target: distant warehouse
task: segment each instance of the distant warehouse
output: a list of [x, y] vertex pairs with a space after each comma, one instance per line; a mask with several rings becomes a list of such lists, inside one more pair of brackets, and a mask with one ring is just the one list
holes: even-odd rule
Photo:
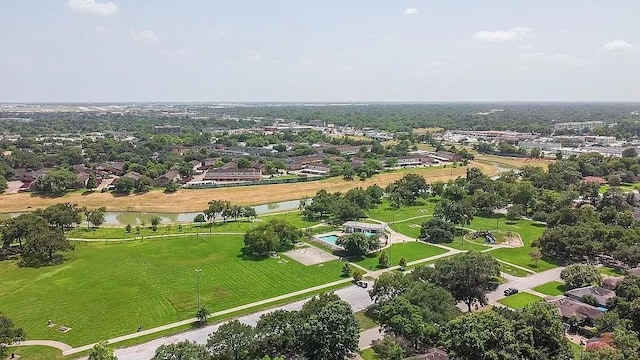
[[560, 123], [554, 124], [554, 128], [557, 129], [577, 130], [581, 130], [587, 128], [591, 130], [597, 127], [604, 127], [605, 123], [602, 121], [587, 121], [585, 122], [570, 122]]
[[178, 126], [162, 125], [164, 126], [154, 126], [154, 134], [163, 134], [180, 135], [181, 133], [181, 128], [182, 127]]

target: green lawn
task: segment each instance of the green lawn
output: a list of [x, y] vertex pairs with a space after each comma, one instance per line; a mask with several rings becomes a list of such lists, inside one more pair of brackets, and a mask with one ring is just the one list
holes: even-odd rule
[[379, 360], [379, 358], [375, 352], [372, 348], [368, 348], [361, 351], [360, 352], [360, 356], [365, 360]]
[[490, 247], [474, 242], [464, 240], [462, 236], [457, 236], [452, 243], [443, 243], [442, 245], [461, 250], [480, 251], [490, 249]]
[[[406, 261], [409, 262], [441, 254], [446, 252], [446, 250], [420, 242], [409, 242], [405, 243], [395, 244], [385, 250], [390, 260], [392, 266], [397, 265], [402, 257], [405, 257]], [[377, 270], [379, 252], [367, 257], [353, 262], [367, 269], [373, 270]]]
[[51, 347], [43, 346], [25, 346], [23, 347], [12, 347], [8, 349], [7, 354], [10, 355], [13, 353], [22, 360], [59, 360], [63, 359], [62, 352], [59, 350]]
[[[623, 183], [617, 188], [619, 188], [621, 192], [630, 192], [639, 188], [640, 188], [640, 182], [636, 182], [638, 183]], [[601, 185], [600, 188], [599, 192], [602, 194], [606, 193], [611, 187], [610, 185], [606, 184], [605, 185]]]
[[600, 266], [602, 267], [598, 267], [598, 270], [601, 274], [612, 277], [620, 277], [626, 275], [623, 271], [608, 267], [604, 266]]
[[507, 297], [499, 300], [500, 303], [511, 308], [516, 309], [521, 309], [532, 303], [542, 300], [542, 298], [529, 293], [524, 292], [520, 292], [520, 293], [513, 295]]
[[131, 233], [127, 233], [124, 227], [102, 227], [94, 229], [87, 229], [86, 226], [81, 226], [72, 230], [67, 233], [68, 237], [73, 238], [100, 239], [122, 239], [142, 236], [161, 235], [188, 233], [206, 233], [210, 232], [217, 233], [234, 232], [243, 233], [247, 231], [252, 227], [265, 221], [276, 219], [285, 220], [300, 228], [306, 227], [318, 224], [318, 222], [311, 222], [306, 220], [297, 212], [284, 213], [259, 217], [252, 223], [244, 220], [236, 221], [230, 219], [227, 223], [223, 223], [221, 219], [217, 219], [214, 226], [210, 229], [210, 224], [206, 223], [201, 225], [185, 225], [179, 226], [175, 224], [168, 225], [164, 224], [160, 225], [157, 231], [153, 232], [149, 226], [141, 227], [139, 234], [134, 226]]
[[553, 281], [540, 285], [532, 289], [540, 293], [552, 296], [556, 296], [561, 295], [566, 291], [566, 287], [564, 283], [557, 281]]
[[[544, 260], [539, 260], [537, 264], [531, 259], [529, 255], [533, 249], [531, 244], [540, 237], [545, 230], [544, 226], [537, 225], [533, 222], [529, 220], [508, 221], [503, 217], [499, 217], [497, 223], [498, 230], [517, 232], [523, 240], [524, 246], [517, 248], [507, 248], [497, 249], [490, 252], [493, 256], [501, 260], [518, 265], [537, 272], [548, 270], [557, 266]], [[475, 230], [491, 230], [496, 229], [496, 218], [490, 218], [474, 217], [469, 227]]]
[[577, 360], [582, 359], [582, 355], [583, 349], [584, 347], [580, 345], [573, 342], [569, 342], [569, 343], [575, 359]]
[[510, 266], [504, 263], [499, 263], [501, 271], [508, 274], [519, 277], [525, 277], [531, 275], [531, 273], [516, 267]]
[[[292, 260], [281, 262], [277, 259], [253, 260], [241, 258], [242, 236], [201, 236], [120, 243], [77, 243], [75, 251], [69, 253], [67, 262], [58, 266], [38, 268], [18, 268], [13, 261], [0, 262], [0, 303], [4, 312], [26, 331], [29, 339], [50, 339], [62, 341], [74, 346], [80, 345], [133, 332], [139, 324], [145, 329], [192, 317], [196, 306], [196, 288], [195, 269], [201, 268], [201, 302], [212, 312], [288, 293], [340, 279], [341, 262], [335, 261], [318, 266], [304, 266]], [[45, 326], [48, 319], [57, 324], [72, 327], [71, 331], [64, 334]]]
[[369, 329], [374, 328], [377, 326], [375, 320], [370, 317], [366, 310], [364, 310], [354, 313], [354, 314], [359, 325], [360, 331], [365, 331]]
[[403, 234], [412, 238], [419, 238], [420, 234], [421, 227], [423, 223], [429, 220], [429, 218], [418, 218], [420, 219], [415, 219], [404, 222], [397, 223], [389, 226], [394, 230], [399, 233]]
[[[426, 199], [420, 199], [419, 205], [411, 206], [404, 206], [398, 209], [394, 209], [390, 206], [390, 202], [388, 199], [384, 199], [382, 204], [375, 208], [368, 211], [368, 216], [371, 218], [389, 223], [391, 223], [395, 220], [396, 222], [402, 220], [421, 216], [424, 217], [428, 215], [432, 215], [436, 204], [438, 200], [437, 198], [430, 198]], [[427, 219], [422, 221], [429, 220]]]

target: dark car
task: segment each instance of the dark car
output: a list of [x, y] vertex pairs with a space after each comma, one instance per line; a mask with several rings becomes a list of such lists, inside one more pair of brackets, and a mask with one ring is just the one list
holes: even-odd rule
[[509, 296], [515, 294], [519, 292], [519, 290], [515, 288], [509, 288], [505, 290], [504, 293], [505, 296]]

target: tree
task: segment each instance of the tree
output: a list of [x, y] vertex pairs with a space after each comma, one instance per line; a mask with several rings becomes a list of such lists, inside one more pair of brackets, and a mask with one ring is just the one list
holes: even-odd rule
[[[24, 331], [20, 328], [15, 327], [13, 321], [8, 317], [0, 313], [0, 344], [6, 344], [10, 345], [15, 342], [24, 340], [25, 335]], [[6, 354], [6, 347], [0, 345], [0, 357], [4, 358]]]
[[272, 312], [262, 315], [256, 324], [254, 350], [256, 356], [266, 355], [274, 357], [281, 355], [291, 358], [295, 358], [303, 345], [301, 341], [299, 333], [301, 329], [303, 320], [297, 311], [276, 310]]
[[363, 280], [364, 275], [364, 271], [358, 268], [357, 268], [353, 271], [353, 275], [354, 281], [358, 282]]
[[288, 250], [292, 248], [295, 244], [303, 235], [302, 231], [293, 225], [283, 220], [272, 220], [268, 222], [257, 226], [245, 233], [244, 238], [245, 247], [243, 251], [249, 254], [255, 254], [259, 256], [264, 256], [271, 252]]
[[568, 289], [572, 289], [592, 285], [599, 285], [602, 280], [602, 276], [596, 267], [584, 264], [573, 264], [562, 270], [560, 276], [565, 282]]
[[198, 322], [201, 326], [206, 324], [210, 313], [206, 307], [202, 306], [197, 310], [197, 311], [195, 316]]
[[157, 348], [154, 357], [150, 360], [213, 360], [211, 355], [205, 346], [197, 344], [198, 343], [187, 341], [182, 341], [174, 344], [163, 344]]
[[385, 335], [382, 340], [377, 342], [373, 347], [374, 352], [375, 352], [380, 360], [399, 360], [403, 359], [405, 353], [403, 347], [396, 341], [394, 337], [388, 336]]
[[519, 358], [528, 359], [554, 359], [563, 360], [573, 358], [571, 349], [568, 341], [564, 335], [564, 327], [561, 318], [557, 316], [557, 308], [553, 305], [543, 301], [539, 301], [531, 304], [516, 313], [514, 321], [514, 328], [515, 336], [520, 342], [522, 354]]
[[0, 175], [0, 193], [3, 193], [8, 187], [8, 183], [5, 177], [1, 174]]
[[459, 254], [435, 262], [433, 279], [435, 283], [450, 291], [456, 300], [464, 302], [467, 306], [470, 313], [473, 302], [477, 302], [483, 305], [487, 304], [486, 292], [494, 288], [497, 284], [497, 278], [500, 273], [500, 268], [499, 264], [490, 254], [474, 252], [470, 252]]
[[2, 234], [3, 248], [8, 249], [13, 243], [18, 242], [20, 250], [21, 248], [22, 250], [25, 239], [35, 233], [47, 230], [49, 225], [46, 219], [35, 213], [25, 213], [13, 218], [8, 219], [3, 222], [0, 231]]
[[390, 261], [386, 251], [381, 251], [379, 256], [378, 257], [378, 267], [382, 268], [386, 268], [390, 266]]
[[351, 266], [347, 263], [345, 263], [341, 270], [343, 278], [344, 277], [350, 277], [352, 274], [352, 270]]
[[117, 358], [114, 354], [112, 349], [108, 347], [108, 342], [104, 341], [101, 341], [95, 345], [92, 349], [89, 354], [88, 360], [117, 360]]
[[86, 188], [90, 190], [93, 189], [97, 188], [99, 184], [97, 180], [96, 176], [94, 173], [90, 173], [88, 179], [87, 178]]
[[67, 190], [81, 187], [81, 182], [77, 175], [71, 171], [66, 169], [58, 169], [41, 176], [36, 181], [36, 189], [42, 192], [57, 195], [63, 195]]
[[622, 157], [625, 158], [636, 158], [638, 157], [638, 153], [636, 148], [631, 147], [624, 149], [622, 152]]
[[170, 193], [175, 193], [179, 188], [178, 184], [174, 181], [172, 181], [168, 183], [165, 188], [165, 192]]
[[473, 206], [462, 201], [454, 201], [444, 198], [436, 205], [434, 212], [434, 217], [440, 218], [451, 223], [459, 225], [468, 225], [473, 218], [474, 209]]
[[221, 325], [216, 332], [210, 333], [207, 343], [207, 348], [215, 359], [241, 360], [250, 359], [250, 347], [254, 338], [254, 330], [251, 326], [240, 323], [237, 319]]
[[423, 197], [427, 195], [429, 188], [429, 186], [426, 182], [425, 178], [416, 174], [408, 174], [386, 187], [386, 192], [390, 198], [395, 199], [399, 204], [408, 205], [415, 205], [419, 197]]
[[449, 354], [450, 358], [464, 360], [508, 360], [520, 358], [519, 341], [514, 334], [513, 323], [495, 311], [473, 313], [455, 318], [445, 326], [441, 334], [442, 341]]
[[193, 221], [196, 223], [202, 223], [206, 221], [205, 219], [205, 215], [201, 213], [195, 216]]
[[377, 304], [383, 303], [404, 293], [413, 279], [411, 277], [398, 272], [384, 272], [376, 279], [372, 288], [369, 292], [371, 299]]
[[82, 211], [76, 204], [72, 204], [67, 202], [68, 203], [60, 203], [47, 207], [41, 214], [48, 222], [51, 226], [61, 230], [63, 233], [65, 229], [81, 223], [82, 219], [81, 215]]
[[420, 234], [420, 238], [427, 242], [434, 243], [449, 243], [453, 241], [455, 236], [455, 226], [451, 223], [438, 217], [432, 217], [430, 220], [422, 224]]
[[158, 228], [158, 227], [162, 220], [161, 217], [156, 215], [156, 216], [151, 217], [150, 221], [151, 227], [153, 232], [156, 232]]
[[50, 228], [46, 227], [37, 232], [29, 234], [25, 239], [24, 248], [22, 252], [20, 265], [25, 266], [38, 266], [57, 263], [56, 262], [62, 261], [62, 257], [57, 252], [72, 250], [73, 246], [60, 230]]
[[125, 227], [125, 231], [128, 233], [131, 233], [132, 229], [132, 228], [131, 224], [127, 224]]
[[136, 188], [136, 182], [133, 178], [127, 177], [119, 177], [115, 183], [115, 189], [114, 191], [119, 194], [129, 194], [132, 190]]
[[522, 204], [517, 204], [510, 206], [507, 210], [506, 219], [509, 220], [514, 221], [520, 219], [521, 219], [522, 216], [526, 214], [526, 210]]
[[[106, 209], [105, 207], [101, 207], [90, 211], [88, 211], [87, 220], [94, 227], [98, 227], [105, 222], [106, 218]], [[87, 214], [86, 211], [85, 214]]]
[[400, 269], [404, 271], [404, 269], [405, 269], [407, 265], [407, 261], [405, 257], [404, 256], [400, 258], [399, 265]]
[[136, 181], [136, 185], [135, 188], [137, 192], [146, 192], [152, 189], [154, 185], [154, 183], [152, 179], [146, 176], [142, 176]]
[[303, 322], [301, 332], [301, 336], [303, 347], [302, 352], [307, 359], [312, 360], [340, 360], [358, 350], [359, 328], [358, 324], [349, 304], [334, 295], [324, 300], [314, 302], [313, 300], [304, 305], [301, 314], [309, 316]]
[[215, 222], [216, 217], [224, 210], [224, 202], [219, 200], [213, 200], [208, 202], [208, 208], [203, 211], [204, 215], [208, 221], [210, 221], [212, 226], [209, 228], [211, 232], [211, 228]]
[[341, 237], [337, 239], [336, 243], [344, 248], [347, 255], [352, 256], [360, 257], [372, 251], [377, 249], [379, 246], [379, 240], [377, 236], [368, 236], [362, 233], [352, 233]]
[[617, 187], [621, 185], [621, 179], [619, 175], [617, 174], [612, 174], [614, 175], [609, 175], [607, 179], [608, 184], [612, 187]]
[[535, 249], [529, 253], [530, 258], [534, 261], [536, 267], [538, 266], [538, 262], [541, 258], [542, 260], [543, 255], [540, 249]]

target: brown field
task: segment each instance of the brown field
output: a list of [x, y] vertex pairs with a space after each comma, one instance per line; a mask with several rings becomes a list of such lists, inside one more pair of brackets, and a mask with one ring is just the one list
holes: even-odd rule
[[492, 165], [493, 164], [502, 165], [508, 167], [516, 168], [520, 168], [526, 165], [540, 166], [547, 170], [549, 163], [556, 161], [551, 159], [542, 159], [520, 158], [503, 157], [499, 156], [482, 154], [474, 154], [476, 162]]
[[[324, 180], [302, 183], [264, 185], [209, 189], [180, 190], [172, 194], [166, 194], [159, 190], [155, 190], [142, 194], [134, 194], [127, 196], [116, 196], [110, 193], [92, 193], [85, 195], [78, 193], [71, 193], [61, 197], [44, 197], [28, 193], [5, 195], [0, 195], [0, 213], [29, 211], [62, 202], [69, 202], [92, 208], [104, 206], [111, 211], [130, 211], [176, 213], [200, 211], [207, 207], [207, 203], [212, 199], [227, 200], [235, 204], [246, 205], [257, 205], [299, 199], [305, 196], [312, 197], [319, 189], [324, 189], [330, 192], [345, 191], [355, 187], [364, 187], [374, 184], [384, 187], [408, 173], [420, 174], [426, 177], [428, 182], [439, 181], [447, 181], [458, 176], [465, 176], [467, 167], [448, 168], [426, 168], [407, 169], [390, 173], [383, 173], [362, 181], [355, 179], [351, 181], [346, 181], [341, 178], [332, 178]], [[478, 167], [489, 176], [497, 175], [498, 171], [494, 166], [484, 163], [475, 162], [468, 167]]]
[[445, 130], [443, 128], [433, 127], [430, 128], [416, 128], [412, 130], [413, 133], [418, 135], [432, 133], [436, 133], [444, 131]]

